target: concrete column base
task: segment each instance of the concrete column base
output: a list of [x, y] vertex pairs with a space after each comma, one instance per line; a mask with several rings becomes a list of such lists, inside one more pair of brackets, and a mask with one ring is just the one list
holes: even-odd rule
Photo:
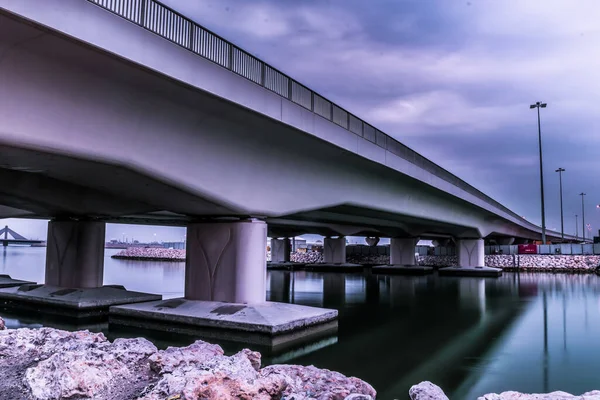
[[390, 249], [390, 265], [403, 265], [407, 266], [416, 264], [415, 255], [416, 246], [419, 239], [417, 238], [391, 238]]
[[502, 270], [497, 268], [485, 267], [484, 248], [484, 239], [457, 239], [456, 243], [458, 255], [458, 267], [453, 267], [441, 268], [438, 272], [440, 276], [446, 275], [457, 276], [492, 277], [498, 277], [502, 275]]
[[187, 252], [185, 276], [185, 298], [191, 300], [198, 300], [240, 303], [260, 303], [266, 301], [266, 252], [267, 226], [265, 222], [253, 220], [226, 222], [192, 223], [187, 227]]
[[105, 237], [105, 223], [93, 221], [49, 221], [48, 228], [46, 261], [45, 284], [58, 287], [77, 288], [95, 288], [103, 286], [103, 272]]
[[285, 238], [281, 239], [271, 238], [271, 262], [279, 263], [290, 262], [291, 242], [289, 238]]
[[152, 294], [130, 291], [121, 286], [115, 285], [103, 286], [103, 271], [105, 236], [105, 223], [93, 221], [50, 221], [48, 228], [45, 280], [45, 285], [22, 282], [18, 285], [12, 285], [10, 277], [0, 278], [0, 300], [9, 307], [26, 311], [44, 311], [44, 313], [80, 319], [103, 319], [107, 317], [110, 306], [124, 304], [160, 300], [163, 296]]
[[460, 239], [456, 241], [458, 260], [458, 265], [461, 267], [481, 267], [485, 266], [484, 239]]
[[326, 237], [324, 240], [323, 254], [324, 258], [324, 263], [335, 264], [341, 264], [346, 263], [346, 241], [345, 237], [341, 236], [339, 238], [335, 238]]

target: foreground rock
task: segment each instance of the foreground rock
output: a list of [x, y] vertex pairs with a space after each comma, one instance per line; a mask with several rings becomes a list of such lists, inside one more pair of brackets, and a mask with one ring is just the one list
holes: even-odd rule
[[[560, 391], [544, 394], [528, 394], [512, 391], [509, 391], [498, 394], [487, 394], [478, 398], [477, 400], [600, 400], [600, 391], [594, 391], [585, 393], [581, 395], [574, 395]], [[410, 387], [409, 394], [411, 400], [448, 400], [448, 398], [444, 393], [441, 388], [427, 381], [425, 381]]]
[[32, 399], [39, 400], [62, 399], [138, 399], [142, 400], [185, 399], [316, 399], [343, 400], [353, 395], [352, 400], [375, 398], [376, 392], [370, 385], [356, 378], [348, 378], [338, 373], [310, 366], [278, 365], [261, 368], [261, 354], [246, 349], [232, 356], [226, 356], [220, 346], [198, 341], [188, 347], [159, 350], [145, 338], [118, 339], [111, 343], [102, 333], [91, 333], [87, 331], [70, 332], [49, 328], [34, 329], [0, 330], [0, 399]]
[[487, 394], [478, 398], [478, 400], [600, 400], [600, 391], [594, 391], [585, 393], [581, 395], [574, 395], [561, 391], [557, 391], [545, 394], [525, 394], [512, 391], [508, 391], [498, 394]]
[[442, 390], [441, 388], [428, 381], [425, 381], [411, 387], [409, 391], [409, 395], [412, 400], [448, 400], [448, 398]]

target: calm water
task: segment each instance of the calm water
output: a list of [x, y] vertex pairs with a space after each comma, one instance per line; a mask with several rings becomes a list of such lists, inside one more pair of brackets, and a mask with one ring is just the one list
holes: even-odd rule
[[[600, 278], [594, 275], [506, 274], [500, 279], [375, 276], [300, 272], [292, 273], [269, 272], [267, 286], [269, 299], [307, 305], [335, 308], [340, 311], [338, 334], [281, 354], [269, 356], [263, 361], [310, 364], [359, 377], [373, 384], [382, 399], [405, 399], [410, 385], [429, 379], [442, 387], [452, 399], [473, 399], [485, 393], [512, 390], [528, 392], [545, 392], [557, 390], [579, 393], [600, 388], [598, 373], [600, 369]], [[116, 250], [107, 250], [105, 284], [121, 284], [129, 289], [160, 293], [167, 297], [182, 296], [184, 282], [184, 263], [132, 262], [108, 258]], [[0, 271], [21, 279], [43, 282], [45, 249], [8, 247], [1, 255]], [[61, 326], [29, 315], [5, 314], [9, 327], [50, 325]], [[188, 343], [193, 339], [153, 334], [152, 338], [159, 346]], [[104, 331], [111, 337], [137, 334], [108, 331], [106, 325], [85, 327]], [[223, 343], [227, 351], [236, 351], [239, 346]]]

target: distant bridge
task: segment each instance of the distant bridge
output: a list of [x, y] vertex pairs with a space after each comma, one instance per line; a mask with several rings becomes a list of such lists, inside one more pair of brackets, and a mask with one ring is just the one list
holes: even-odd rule
[[[38, 244], [43, 242], [40, 240], [30, 240], [19, 234], [7, 226], [0, 230], [0, 241], [5, 248], [10, 244]], [[10, 234], [11, 238], [8, 238]]]

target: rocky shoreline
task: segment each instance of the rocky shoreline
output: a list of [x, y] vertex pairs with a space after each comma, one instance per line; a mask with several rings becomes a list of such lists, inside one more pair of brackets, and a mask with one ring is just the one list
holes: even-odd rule
[[[485, 255], [485, 266], [499, 268], [505, 271], [526, 272], [543, 272], [566, 273], [595, 273], [597, 268], [600, 264], [600, 256], [594, 255]], [[419, 265], [442, 267], [459, 265], [457, 256], [419, 256]]]
[[[593, 273], [600, 264], [600, 255], [485, 255], [485, 266], [500, 268], [506, 271], [535, 272]], [[185, 261], [186, 255], [185, 250], [158, 248], [131, 247], [112, 256], [111, 258], [131, 260], [181, 262]], [[424, 266], [443, 267], [455, 266], [459, 263], [457, 256], [438, 256], [429, 255], [417, 257], [418, 265]], [[347, 256], [347, 263], [353, 263], [371, 265], [382, 265], [389, 264], [390, 260], [389, 255], [365, 255], [353, 254]], [[306, 253], [292, 253], [290, 258], [291, 262], [306, 263], [320, 263], [324, 261], [322, 253], [316, 252], [308, 252]], [[267, 253], [267, 259], [270, 259], [270, 253]]]
[[[261, 354], [247, 349], [230, 356], [225, 355], [220, 346], [199, 340], [186, 347], [169, 347], [165, 350], [159, 350], [149, 341], [143, 338], [107, 340], [103, 334], [86, 331], [70, 332], [51, 328], [29, 329], [6, 329], [0, 317], [0, 396], [0, 400], [48, 400], [71, 399], [122, 400], [234, 400], [279, 400], [374, 400], [377, 392], [371, 385], [357, 378], [344, 376], [340, 373], [310, 366], [288, 365], [273, 365], [261, 368]], [[527, 394], [509, 391], [498, 394], [492, 393], [478, 397], [479, 400], [600, 400], [600, 391], [593, 391], [577, 396], [562, 392], [543, 394]], [[410, 387], [409, 394], [410, 400], [449, 400], [442, 389], [430, 382], [426, 381]]]
[[336, 372], [311, 366], [275, 365], [261, 368], [261, 353], [245, 349], [231, 356], [226, 356], [220, 346], [200, 341], [185, 347], [171, 347], [161, 351], [145, 338], [107, 340], [103, 334], [86, 331], [70, 332], [51, 328], [29, 329], [4, 329], [4, 322], [0, 319], [0, 390], [0, 400], [53, 400], [57, 399], [138, 400], [259, 399], [295, 399], [368, 400], [377, 397], [373, 387], [358, 378], [348, 377]]
[[148, 247], [131, 247], [116, 254], [111, 256], [111, 258], [118, 259], [144, 261], [155, 261], [178, 262], [186, 261], [186, 250]]

